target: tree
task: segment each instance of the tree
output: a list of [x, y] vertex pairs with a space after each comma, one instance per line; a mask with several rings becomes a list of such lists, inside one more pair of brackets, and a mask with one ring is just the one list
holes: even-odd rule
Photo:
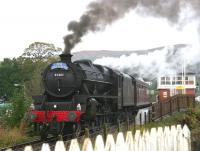
[[31, 96], [36, 95], [42, 94], [44, 89], [43, 86], [42, 79], [42, 75], [41, 75], [46, 67], [48, 63], [46, 62], [40, 61], [36, 61], [38, 62], [34, 62], [34, 66], [36, 66], [36, 67], [32, 73], [31, 79], [27, 81], [26, 80], [25, 86], [26, 84], [26, 89], [27, 95]]
[[22, 53], [22, 57], [26, 58], [30, 58], [34, 60], [35, 61], [47, 59], [50, 57], [57, 56], [63, 51], [61, 50], [63, 49], [59, 48], [56, 47], [52, 44], [41, 42], [35, 42], [31, 44], [30, 44], [28, 48], [25, 49], [23, 55]]
[[0, 97], [6, 95], [9, 97], [7, 98], [12, 97], [14, 90], [15, 89], [14, 84], [17, 82], [21, 83], [22, 82], [22, 78], [20, 70], [21, 70], [19, 64], [19, 62], [15, 59], [5, 59], [3, 60], [5, 61], [1, 62], [0, 67]]
[[[56, 61], [58, 58], [58, 54], [62, 53], [61, 52], [61, 48], [57, 48], [52, 44], [37, 42], [35, 42], [25, 49], [23, 54], [20, 57], [12, 59], [4, 59], [0, 64], [0, 97], [6, 94], [11, 104], [10, 110], [11, 112], [5, 116], [5, 120], [10, 127], [15, 126], [19, 126], [21, 120], [24, 116], [24, 114], [27, 110], [30, 104], [32, 95], [37, 95], [42, 94], [43, 90], [42, 78], [41, 74], [49, 63]], [[14, 86], [18, 83], [18, 87]]]
[[61, 54], [61, 48], [57, 48], [52, 44], [41, 42], [35, 42], [31, 44], [30, 44], [28, 48], [25, 49], [23, 54], [18, 58], [18, 61], [21, 62], [21, 74], [22, 74], [24, 79], [23, 79], [25, 87], [26, 87], [26, 92], [29, 96], [39, 94], [41, 94], [43, 91], [42, 77], [41, 74], [49, 63], [53, 62], [57, 60], [58, 60], [58, 54]]

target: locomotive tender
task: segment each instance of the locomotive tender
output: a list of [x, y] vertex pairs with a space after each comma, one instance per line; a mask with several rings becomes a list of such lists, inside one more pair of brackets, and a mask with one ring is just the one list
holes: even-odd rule
[[139, 109], [150, 106], [148, 95], [148, 85], [142, 81], [138, 80], [131, 76], [112, 69], [104, 66], [94, 64], [89, 60], [82, 60], [71, 62], [72, 54], [61, 54], [60, 56], [61, 60], [50, 64], [43, 73], [43, 81], [45, 90], [44, 94], [39, 97], [43, 99], [36, 99], [34, 103], [34, 110], [31, 111], [31, 119], [35, 126], [35, 130], [39, 131], [43, 139], [49, 134], [57, 134], [61, 133], [68, 134], [74, 131], [78, 134], [82, 128], [87, 127], [91, 128], [96, 125], [101, 125], [106, 122], [121, 120], [136, 114]]

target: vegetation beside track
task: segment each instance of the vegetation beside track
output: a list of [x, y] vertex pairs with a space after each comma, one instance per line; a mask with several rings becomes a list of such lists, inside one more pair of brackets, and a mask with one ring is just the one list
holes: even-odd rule
[[19, 89], [20, 90], [16, 90], [13, 96], [10, 100], [11, 103], [0, 110], [0, 121], [1, 119], [0, 126], [0, 148], [17, 144], [28, 141], [34, 138], [31, 137], [27, 135], [29, 134], [26, 133], [29, 126], [27, 125], [28, 121], [25, 115], [27, 115], [24, 113], [26, 113], [31, 101], [29, 98], [24, 96], [23, 90]]
[[19, 144], [30, 141], [37, 138], [29, 136], [23, 132], [18, 128], [13, 128], [8, 130], [7, 128], [7, 130], [2, 128], [0, 128], [0, 148], [11, 146], [18, 144]]

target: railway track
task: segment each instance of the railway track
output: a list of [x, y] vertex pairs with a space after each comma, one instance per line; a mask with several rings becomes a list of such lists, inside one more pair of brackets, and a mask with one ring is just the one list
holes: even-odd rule
[[[67, 134], [69, 135], [65, 135], [61, 138], [57, 137], [50, 137], [46, 139], [48, 140], [42, 141], [39, 139], [38, 139], [24, 143], [19, 144], [12, 146], [7, 147], [0, 149], [0, 151], [5, 151], [9, 149], [11, 149], [15, 151], [24, 151], [24, 148], [27, 146], [31, 145], [34, 150], [35, 151], [40, 151], [43, 143], [48, 143], [52, 151], [53, 150], [54, 150], [56, 143], [59, 139], [63, 139], [65, 143], [66, 148], [68, 148], [70, 144], [71, 140], [71, 139], [75, 138], [73, 136], [73, 134]], [[105, 127], [97, 127], [93, 129], [90, 129], [86, 135], [85, 130], [82, 135], [78, 137], [76, 137], [80, 143], [83, 143], [85, 136], [86, 138], [88, 134], [90, 138], [94, 138], [98, 135], [100, 134], [104, 134], [105, 132]], [[110, 124], [112, 123], [107, 123], [107, 133], [111, 133], [113, 134], [118, 132], [118, 126], [116, 125]], [[122, 128], [125, 124], [125, 122], [121, 123]]]
[[19, 144], [16, 145], [3, 148], [0, 149], [0, 151], [5, 151], [9, 149], [11, 149], [15, 151], [23, 151], [25, 147], [26, 146], [30, 146], [28, 145], [34, 146], [34, 150], [40, 150], [43, 143], [49, 143], [56, 142], [58, 139], [54, 137], [49, 137], [49, 139], [48, 137], [46, 141], [43, 141], [39, 139], [39, 138], [32, 141], [27, 142]]

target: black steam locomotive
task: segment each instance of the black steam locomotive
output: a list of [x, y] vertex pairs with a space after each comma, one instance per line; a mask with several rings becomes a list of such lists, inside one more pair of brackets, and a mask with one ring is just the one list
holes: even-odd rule
[[137, 113], [138, 109], [143, 108], [150, 105], [148, 94], [148, 84], [138, 80], [131, 76], [104, 66], [94, 64], [89, 60], [82, 60], [71, 62], [72, 54], [60, 54], [61, 61], [55, 62], [49, 65], [43, 73], [43, 81], [45, 89], [44, 95], [41, 96], [42, 99], [36, 99], [34, 103], [34, 110], [31, 111], [31, 119], [35, 126], [35, 130], [40, 132], [43, 138], [47, 137], [48, 134], [71, 133], [72, 131], [79, 135], [80, 130], [86, 127], [90, 128], [96, 125], [101, 125], [106, 122], [121, 120], [131, 116]]

